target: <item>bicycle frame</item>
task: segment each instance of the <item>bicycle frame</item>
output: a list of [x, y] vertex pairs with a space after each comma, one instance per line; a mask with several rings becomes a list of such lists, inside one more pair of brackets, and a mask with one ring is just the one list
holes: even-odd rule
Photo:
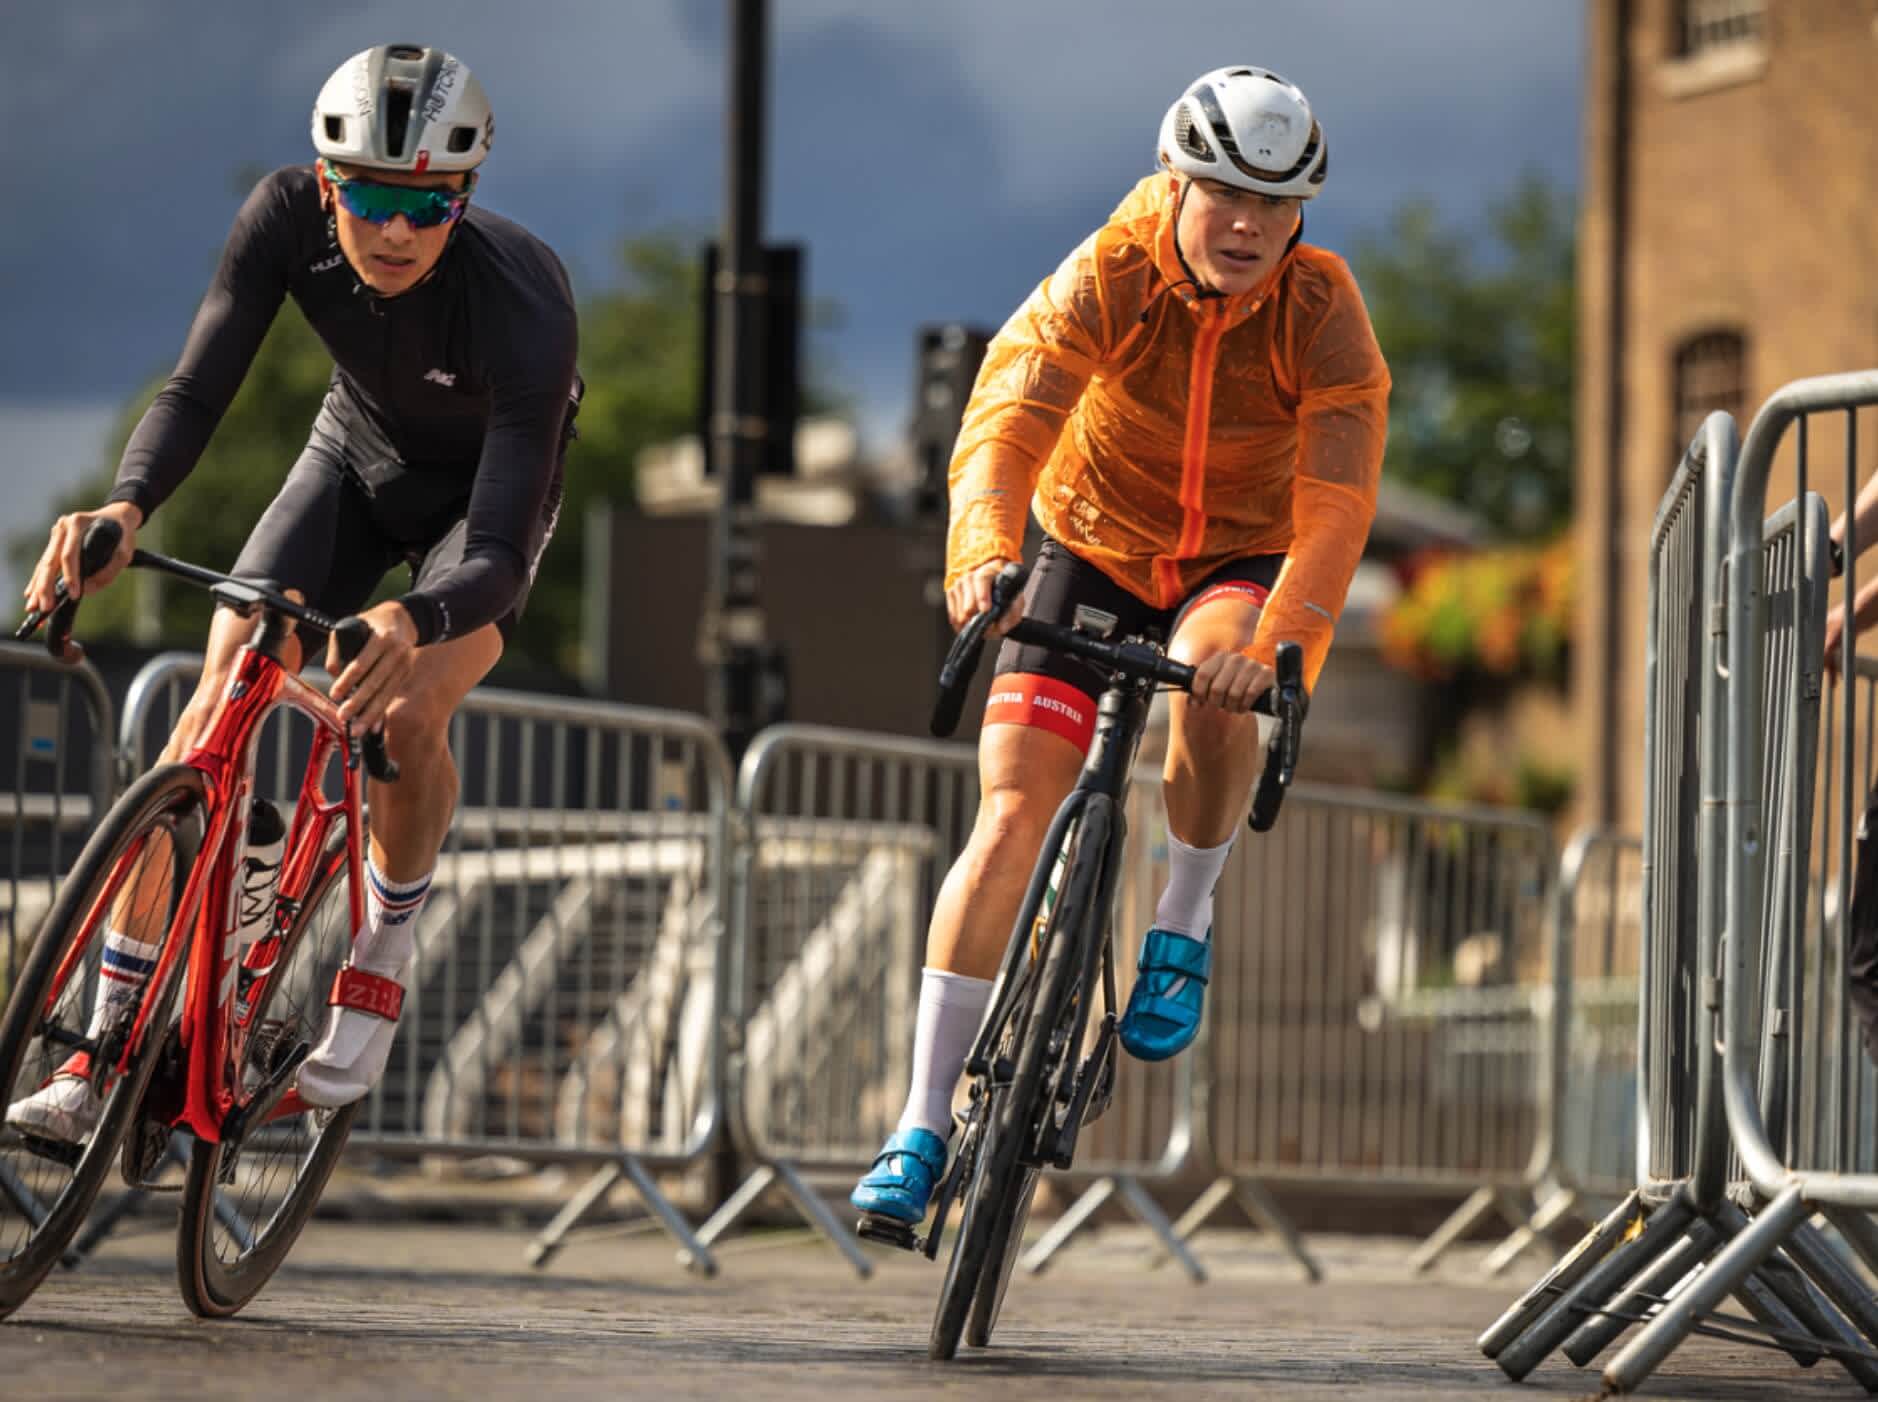
[[[252, 1098], [243, 1099], [229, 1071], [242, 1064], [254, 1010], [263, 1006], [280, 937], [278, 912], [294, 910], [324, 871], [322, 860], [334, 822], [345, 817], [350, 929], [361, 929], [365, 912], [364, 865], [358, 758], [345, 744], [346, 730], [328, 696], [288, 671], [271, 650], [284, 634], [271, 614], [262, 622], [260, 639], [243, 648], [204, 736], [182, 760], [205, 778], [208, 815], [205, 834], [118, 1066], [121, 1073], [141, 1046], [156, 999], [150, 993], [166, 986], [178, 958], [189, 952], [180, 1041], [186, 1059], [182, 1107], [174, 1122], [206, 1143], [219, 1143]], [[278, 879], [275, 928], [244, 953], [236, 948], [237, 867], [245, 835], [255, 750], [263, 722], [277, 705], [288, 705], [310, 717], [316, 727]], [[323, 776], [335, 749], [342, 754], [343, 795], [337, 801], [325, 798]], [[224, 1015], [244, 964], [255, 977], [244, 1008], [233, 1017]], [[269, 1120], [303, 1113], [308, 1108], [291, 1089], [270, 1112]]]

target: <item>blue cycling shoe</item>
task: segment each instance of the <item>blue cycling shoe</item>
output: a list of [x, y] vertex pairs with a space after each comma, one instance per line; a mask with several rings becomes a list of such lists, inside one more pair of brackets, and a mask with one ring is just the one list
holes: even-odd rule
[[1144, 941], [1138, 963], [1139, 972], [1118, 1030], [1121, 1043], [1137, 1060], [1164, 1061], [1188, 1047], [1198, 1034], [1203, 1012], [1205, 987], [1210, 975], [1212, 945], [1210, 939], [1202, 940], [1156, 928], [1150, 930]]
[[860, 1211], [909, 1225], [922, 1221], [935, 1186], [944, 1173], [947, 1161], [947, 1142], [932, 1131], [917, 1128], [891, 1135], [869, 1169], [851, 1193], [850, 1202]]

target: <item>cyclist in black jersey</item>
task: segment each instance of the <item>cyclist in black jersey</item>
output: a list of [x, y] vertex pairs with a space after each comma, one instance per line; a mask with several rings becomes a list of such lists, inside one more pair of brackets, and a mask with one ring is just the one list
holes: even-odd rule
[[[563, 454], [579, 399], [575, 308], [564, 269], [552, 250], [519, 226], [471, 204], [477, 169], [492, 143], [493, 120], [481, 85], [458, 59], [436, 48], [385, 44], [349, 58], [322, 87], [312, 117], [316, 165], [278, 170], [258, 183], [238, 214], [175, 371], [129, 440], [107, 505], [59, 518], [25, 591], [31, 607], [50, 608], [55, 580], [79, 581], [79, 543], [91, 521], [110, 516], [124, 529], [115, 559], [85, 583], [95, 592], [128, 564], [138, 529], [192, 470], [286, 295], [292, 296], [335, 359], [333, 379], [306, 448], [242, 550], [234, 573], [271, 579], [332, 616], [358, 614], [389, 569], [405, 562], [413, 575], [408, 593], [360, 612], [372, 639], [348, 667], [327, 652], [343, 714], [360, 727], [383, 725], [400, 781], [372, 786], [368, 918], [354, 945], [353, 966], [379, 983], [400, 981], [415, 949], [414, 928], [456, 800], [457, 776], [446, 738], [453, 710], [496, 662], [520, 612], [559, 511]], [[382, 1074], [396, 1026], [371, 1010], [383, 997], [333, 1009], [325, 1038], [302, 1068], [298, 1090], [312, 1104], [341, 1105], [363, 1096]], [[202, 678], [166, 747], [165, 760], [187, 753], [210, 717], [250, 626], [225, 611], [213, 621]], [[75, 1143], [95, 1124], [99, 1107], [87, 1080], [66, 1075], [9, 1108], [8, 1121]], [[154, 963], [155, 931], [108, 931], [99, 1000], [134, 997]], [[271, 893], [280, 818], [256, 807], [243, 887]]]

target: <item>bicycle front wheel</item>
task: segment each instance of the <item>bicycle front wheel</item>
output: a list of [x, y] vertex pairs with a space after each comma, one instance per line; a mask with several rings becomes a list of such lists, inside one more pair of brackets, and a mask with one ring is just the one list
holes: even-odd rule
[[1041, 940], [1041, 964], [1027, 1005], [1014, 1008], [997, 1056], [1013, 1067], [1009, 1085], [987, 1085], [981, 1100], [977, 1160], [964, 1193], [964, 1210], [929, 1340], [929, 1357], [940, 1360], [952, 1358], [970, 1317], [972, 1344], [982, 1347], [996, 1321], [1038, 1173], [1036, 1164], [1023, 1162], [1048, 1112], [1046, 1072], [1052, 1055], [1072, 1054], [1055, 1043], [1082, 967], [1082, 940], [1072, 937], [1089, 926], [1114, 814], [1106, 800], [1092, 799], [1063, 839], [1072, 848], [1063, 884]]
[[[19, 1308], [58, 1260], [85, 1219], [158, 1063], [186, 959], [176, 959], [162, 988], [145, 986], [139, 994], [115, 1005], [100, 995], [106, 929], [161, 948], [170, 937], [189, 939], [190, 922], [178, 920], [188, 880], [205, 832], [206, 806], [203, 776], [188, 766], [173, 763], [152, 771], [132, 786], [104, 818], [59, 889], [27, 959], [14, 980], [0, 1027], [0, 1097], [9, 1108], [37, 1093], [59, 1074], [77, 1072], [76, 1055], [88, 1056], [100, 1104], [91, 1133], [72, 1143], [39, 1123], [0, 1123], [0, 1318]], [[124, 1066], [118, 1067], [139, 1006], [148, 1005], [143, 1042]]]
[[[358, 1108], [358, 1103], [331, 1111], [308, 1111], [249, 1127], [239, 1143], [194, 1144], [184, 1189], [178, 1241], [178, 1281], [184, 1301], [198, 1317], [219, 1318], [235, 1314], [268, 1282], [308, 1222], [343, 1149]], [[315, 1045], [321, 1035], [334, 976], [350, 951], [352, 939], [343, 826], [331, 837], [307, 893], [273, 954], [272, 973], [247, 969], [257, 956], [244, 959], [243, 987], [265, 976], [257, 1005], [244, 1008], [241, 994], [231, 1000], [231, 1013], [250, 1029], [242, 1058], [241, 1083], [251, 1093], [303, 1042]]]

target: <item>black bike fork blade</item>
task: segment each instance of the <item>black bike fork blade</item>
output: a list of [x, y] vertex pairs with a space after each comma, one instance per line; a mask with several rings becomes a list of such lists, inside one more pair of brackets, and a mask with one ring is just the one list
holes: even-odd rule
[[1097, 1087], [1105, 1083], [1112, 1089], [1112, 1079], [1104, 1073], [1109, 1064], [1117, 1026], [1113, 1011], [1105, 1014], [1098, 1032], [1095, 1045], [1081, 1066], [1050, 1157], [1053, 1166], [1064, 1171], [1070, 1167], [1079, 1133]]

